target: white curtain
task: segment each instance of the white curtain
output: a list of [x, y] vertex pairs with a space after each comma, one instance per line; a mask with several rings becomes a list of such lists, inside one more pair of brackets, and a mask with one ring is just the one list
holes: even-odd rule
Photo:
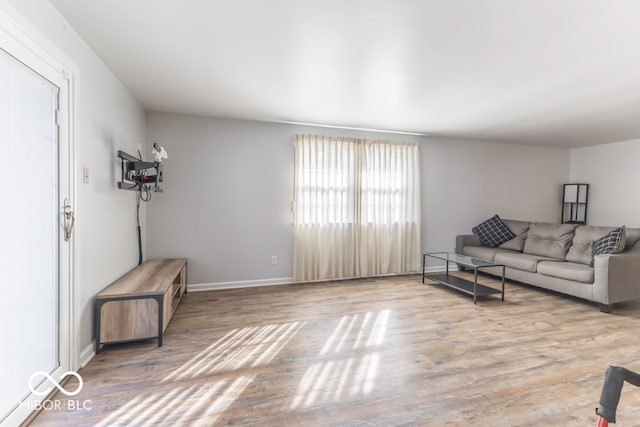
[[419, 147], [417, 142], [396, 142], [311, 135], [296, 135], [294, 143], [295, 163], [294, 192], [294, 281], [304, 281], [334, 278], [363, 277], [382, 274], [418, 271], [420, 267], [420, 196]]

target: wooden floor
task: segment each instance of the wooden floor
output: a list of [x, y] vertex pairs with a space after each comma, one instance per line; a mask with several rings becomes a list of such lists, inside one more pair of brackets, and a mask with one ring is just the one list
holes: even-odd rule
[[[508, 282], [505, 303], [497, 296], [483, 297], [475, 307], [470, 297], [432, 283], [423, 285], [419, 276], [404, 276], [363, 283], [352, 281], [190, 293], [185, 296], [166, 332], [163, 347], [157, 349], [155, 341], [108, 346], [79, 372], [85, 380], [81, 394], [68, 399], [58, 393], [57, 400], [91, 401], [86, 411], [47, 410], [34, 419], [33, 426], [178, 426], [183, 425], [300, 426], [386, 426], [390, 425], [531, 426], [596, 426], [595, 412], [607, 366], [614, 364], [640, 372], [640, 303], [621, 304], [609, 315], [601, 313], [595, 304]], [[618, 409], [617, 426], [640, 426], [640, 390], [626, 384]], [[481, 282], [499, 287], [498, 281], [482, 275]]]

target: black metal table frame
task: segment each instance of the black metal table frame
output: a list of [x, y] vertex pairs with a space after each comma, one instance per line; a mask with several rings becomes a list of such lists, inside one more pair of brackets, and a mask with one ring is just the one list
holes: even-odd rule
[[[96, 298], [95, 302], [96, 306], [95, 332], [96, 334], [96, 349], [95, 353], [99, 355], [103, 344], [111, 344], [142, 340], [147, 339], [157, 339], [157, 346], [162, 347], [163, 324], [164, 294], [147, 294], [143, 295], [118, 296], [103, 298]], [[155, 299], [158, 303], [158, 335], [145, 338], [138, 338], [131, 340], [110, 341], [102, 343], [100, 339], [101, 327], [101, 312], [102, 306], [106, 303], [115, 301], [136, 300], [138, 299]]]
[[[446, 252], [433, 252], [431, 253], [423, 253], [422, 270], [422, 283], [425, 284], [425, 278], [473, 296], [473, 303], [476, 304], [478, 295], [478, 290], [482, 291], [480, 295], [486, 295], [496, 293], [501, 293], [501, 301], [504, 301], [505, 285], [505, 265], [496, 263], [492, 261], [482, 260], [492, 265], [480, 266], [472, 264], [467, 264], [446, 258], [438, 257], [434, 255], [440, 255], [449, 254]], [[482, 285], [478, 285], [477, 280], [479, 268], [502, 267], [502, 272], [501, 283], [502, 287], [501, 291], [493, 288]], [[445, 280], [437, 279], [434, 274], [426, 275], [426, 256], [436, 259], [446, 261], [446, 267]], [[474, 278], [473, 282], [454, 276], [449, 275], [449, 262], [469, 268], [473, 268], [474, 272]], [[465, 284], [473, 284], [473, 292], [462, 286], [463, 282]], [[450, 277], [456, 279], [457, 284], [453, 284], [449, 279]]]

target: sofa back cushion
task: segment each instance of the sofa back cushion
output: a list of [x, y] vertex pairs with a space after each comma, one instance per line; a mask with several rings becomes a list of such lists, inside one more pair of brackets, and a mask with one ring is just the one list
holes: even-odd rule
[[576, 225], [570, 224], [542, 223], [534, 223], [530, 225], [524, 247], [523, 252], [531, 254], [545, 256], [564, 260], [574, 236]]
[[599, 239], [615, 229], [617, 227], [606, 227], [582, 225], [575, 228], [575, 233], [565, 259], [567, 261], [590, 265], [592, 261], [592, 242]]
[[625, 249], [628, 250], [632, 248], [639, 240], [640, 242], [640, 229], [638, 228], [626, 228], [625, 231], [626, 242], [626, 246]]
[[502, 219], [502, 221], [511, 231], [516, 237], [504, 243], [499, 246], [500, 248], [505, 249], [515, 250], [521, 252], [523, 251], [524, 246], [528, 231], [531, 223], [527, 221], [523, 221], [506, 219]]

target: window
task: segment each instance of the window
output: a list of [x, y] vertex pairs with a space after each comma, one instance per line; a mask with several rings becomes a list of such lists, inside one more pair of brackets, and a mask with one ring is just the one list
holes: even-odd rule
[[300, 222], [307, 224], [353, 223], [355, 219], [353, 183], [355, 179], [353, 175], [355, 168], [353, 162], [355, 158], [352, 154], [353, 148], [349, 143], [327, 141], [321, 152], [307, 150], [300, 172], [299, 200], [300, 204]]
[[419, 182], [419, 148], [417, 142], [397, 142], [310, 135], [295, 135], [294, 240], [294, 279], [299, 280], [314, 280], [327, 278], [354, 277], [396, 272], [415, 271], [419, 269], [420, 199]]

